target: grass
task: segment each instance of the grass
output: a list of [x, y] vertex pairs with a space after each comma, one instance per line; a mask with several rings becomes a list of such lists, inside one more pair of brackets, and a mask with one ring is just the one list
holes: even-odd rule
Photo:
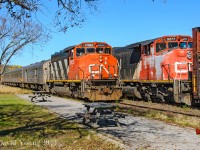
[[28, 94], [32, 92], [31, 90], [19, 88], [13, 87], [2, 85], [0, 85], [0, 94]]
[[108, 142], [104, 139], [100, 138], [93, 133], [77, 124], [73, 123], [61, 118], [55, 114], [39, 106], [34, 105], [13, 95], [4, 94], [0, 94], [0, 149], [44, 149], [53, 150], [57, 149], [78, 150], [88, 150], [92, 149], [99, 150], [104, 150], [121, 149], [113, 144]]

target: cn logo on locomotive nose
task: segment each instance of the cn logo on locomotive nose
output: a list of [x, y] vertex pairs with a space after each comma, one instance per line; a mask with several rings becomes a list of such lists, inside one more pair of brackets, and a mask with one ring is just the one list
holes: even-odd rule
[[185, 62], [175, 62], [175, 72], [178, 73], [187, 73], [188, 71], [187, 63]]
[[101, 69], [97, 70], [92, 70], [92, 67], [97, 66], [96, 64], [90, 64], [89, 67], [89, 73], [96, 74], [97, 74], [101, 73], [102, 69], [103, 68], [106, 72], [108, 75], [109, 73], [106, 67], [102, 64], [101, 64], [99, 68]]

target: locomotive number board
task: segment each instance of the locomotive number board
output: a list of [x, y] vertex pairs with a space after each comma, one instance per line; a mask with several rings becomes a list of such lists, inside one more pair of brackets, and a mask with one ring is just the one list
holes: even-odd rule
[[85, 47], [92, 47], [95, 46], [91, 43], [87, 43], [86, 42]]
[[168, 37], [167, 36], [166, 41], [176, 41], [176, 37]]
[[183, 37], [182, 40], [184, 41], [188, 41], [188, 38], [187, 37]]
[[99, 47], [104, 47], [106, 45], [104, 44], [98, 44]]

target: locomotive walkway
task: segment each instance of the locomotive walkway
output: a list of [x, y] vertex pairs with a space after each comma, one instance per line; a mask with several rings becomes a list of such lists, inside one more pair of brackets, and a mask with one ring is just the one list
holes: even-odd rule
[[[190, 128], [184, 128], [172, 125], [170, 125], [160, 121], [148, 119], [141, 117], [136, 117], [128, 115], [124, 118], [120, 118], [119, 121], [121, 123], [121, 127], [112, 126], [104, 127], [106, 126], [96, 129], [98, 133], [104, 134], [108, 137], [114, 139], [120, 143], [124, 144], [125, 149], [131, 149], [129, 150], [136, 149], [169, 149], [194, 150], [199, 149], [200, 141], [200, 136], [196, 134], [195, 130]], [[34, 103], [37, 105], [43, 106], [65, 118], [72, 121], [80, 123], [82, 120], [77, 117], [76, 113], [82, 113], [85, 109], [82, 102], [69, 99], [52, 96], [52, 97], [48, 98], [48, 102], [41, 102], [39, 101]], [[20, 97], [29, 101], [31, 101], [28, 95], [17, 95]]]

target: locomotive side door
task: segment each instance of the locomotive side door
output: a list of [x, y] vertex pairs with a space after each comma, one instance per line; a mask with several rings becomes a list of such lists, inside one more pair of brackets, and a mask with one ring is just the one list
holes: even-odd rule
[[156, 73], [155, 75], [156, 70], [155, 61], [156, 57], [155, 56], [155, 51], [154, 44], [149, 44], [145, 46], [148, 47], [146, 48], [148, 52], [149, 50], [149, 55], [150, 55], [148, 60], [149, 64], [148, 73], [149, 80], [155, 80], [156, 78]]
[[68, 51], [68, 68], [69, 66], [68, 71], [68, 78], [69, 80], [76, 79], [75, 70], [75, 61], [74, 56], [75, 58], [74, 49], [72, 49]]
[[147, 45], [145, 45], [141, 47], [142, 53], [142, 58], [141, 56], [142, 60], [142, 69], [140, 75], [140, 79], [147, 80], [151, 79], [150, 78], [149, 74], [150, 64], [150, 56], [151, 52], [150, 51], [150, 47]]

